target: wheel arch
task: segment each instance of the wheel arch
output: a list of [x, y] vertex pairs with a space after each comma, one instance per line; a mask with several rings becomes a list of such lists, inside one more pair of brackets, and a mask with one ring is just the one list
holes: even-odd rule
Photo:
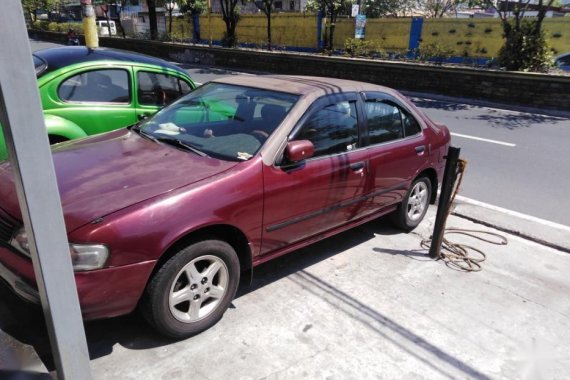
[[148, 282], [162, 266], [167, 261], [182, 249], [194, 243], [205, 240], [220, 240], [230, 244], [237, 254], [240, 263], [241, 281], [242, 284], [249, 285], [251, 281], [252, 271], [252, 254], [248, 239], [244, 233], [239, 229], [231, 225], [223, 224], [217, 224], [202, 227], [191, 231], [180, 237], [168, 247], [158, 260], [149, 278]]
[[50, 136], [56, 136], [70, 140], [85, 137], [88, 135], [79, 126], [71, 121], [56, 115], [44, 114], [44, 117], [47, 133]]

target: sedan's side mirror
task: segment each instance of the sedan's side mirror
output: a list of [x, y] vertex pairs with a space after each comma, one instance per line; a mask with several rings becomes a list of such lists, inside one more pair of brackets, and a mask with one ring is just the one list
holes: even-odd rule
[[292, 141], [288, 142], [286, 149], [285, 154], [287, 158], [290, 163], [296, 163], [307, 159], [312, 157], [314, 153], [315, 148], [312, 142], [308, 140], [300, 140], [296, 141]]

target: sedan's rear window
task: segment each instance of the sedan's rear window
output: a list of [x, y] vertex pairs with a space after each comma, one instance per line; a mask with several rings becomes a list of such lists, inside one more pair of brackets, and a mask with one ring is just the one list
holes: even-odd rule
[[32, 55], [35, 69], [36, 75], [38, 77], [45, 71], [47, 67], [47, 63], [36, 55]]
[[281, 123], [298, 99], [297, 95], [262, 89], [215, 83], [211, 83], [201, 87], [162, 110], [154, 117], [144, 124], [143, 130], [160, 140], [171, 140], [181, 142], [216, 158], [238, 161], [250, 159], [266, 140]]

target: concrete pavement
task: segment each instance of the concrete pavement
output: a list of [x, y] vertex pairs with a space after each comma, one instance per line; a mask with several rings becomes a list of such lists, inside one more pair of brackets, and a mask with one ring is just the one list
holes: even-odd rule
[[[86, 325], [94, 379], [185, 379], [193, 377], [208, 379], [371, 378], [440, 379], [453, 378], [500, 379], [560, 379], [570, 377], [570, 277], [570, 254], [505, 233], [509, 240], [506, 246], [491, 245], [465, 236], [449, 236], [453, 239], [483, 249], [488, 256], [480, 273], [463, 273], [449, 268], [441, 261], [431, 261], [419, 244], [432, 230], [436, 211], [432, 207], [426, 220], [412, 233], [406, 234], [394, 229], [382, 218], [264, 265], [256, 272], [252, 288], [242, 291], [219, 324], [198, 336], [179, 342], [168, 341], [154, 333], [137, 314]], [[40, 316], [10, 297], [5, 289], [0, 289], [0, 307], [0, 329], [5, 330], [7, 316], [13, 321], [8, 330], [11, 335], [33, 345], [49, 368], [49, 351]], [[446, 226], [498, 232], [452, 214]]]

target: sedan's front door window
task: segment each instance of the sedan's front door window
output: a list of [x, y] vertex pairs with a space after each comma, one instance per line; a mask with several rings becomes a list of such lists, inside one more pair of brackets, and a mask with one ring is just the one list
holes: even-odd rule
[[295, 136], [294, 140], [310, 140], [313, 144], [315, 148], [314, 157], [335, 154], [353, 150], [357, 147], [358, 141], [358, 132], [357, 119], [356, 102], [352, 101], [342, 101], [323, 108], [311, 116]]
[[66, 102], [82, 102], [105, 103], [115, 103], [126, 104], [130, 102], [129, 87], [129, 76], [127, 70], [117, 69], [104, 69], [85, 72], [73, 76], [63, 81], [58, 90], [58, 95], [60, 99]]
[[159, 106], [161, 107], [172, 102], [179, 97], [189, 92], [189, 86], [178, 78], [171, 75], [142, 71], [138, 71], [137, 76], [138, 87], [137, 89], [139, 104], [144, 105]]

